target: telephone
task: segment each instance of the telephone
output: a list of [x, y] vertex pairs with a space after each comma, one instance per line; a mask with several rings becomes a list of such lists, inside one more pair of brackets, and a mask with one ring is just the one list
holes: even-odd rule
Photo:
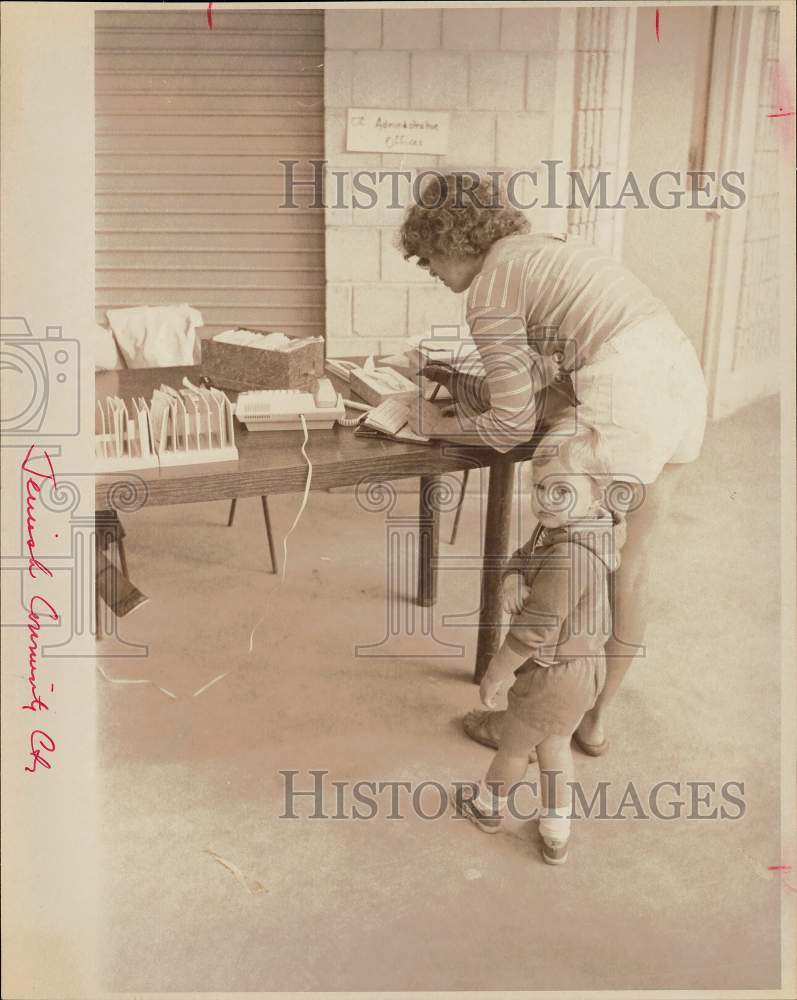
[[308, 429], [330, 429], [335, 422], [344, 418], [345, 411], [342, 396], [336, 392], [329, 378], [319, 378], [312, 393], [293, 389], [259, 390], [240, 392], [235, 409], [238, 420], [245, 424], [248, 431], [283, 430], [296, 430], [302, 427], [300, 415], [304, 416]]

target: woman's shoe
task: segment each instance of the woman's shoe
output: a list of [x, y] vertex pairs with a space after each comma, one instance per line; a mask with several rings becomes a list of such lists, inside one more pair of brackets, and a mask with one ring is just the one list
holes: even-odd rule
[[576, 744], [582, 752], [590, 756], [595, 757], [601, 756], [608, 748], [609, 744], [608, 737], [599, 743], [594, 743], [586, 741], [579, 734], [577, 730], [574, 734], [574, 739]]
[[566, 862], [568, 853], [568, 841], [555, 841], [542, 838], [542, 855], [545, 862], [551, 865], [561, 865]]

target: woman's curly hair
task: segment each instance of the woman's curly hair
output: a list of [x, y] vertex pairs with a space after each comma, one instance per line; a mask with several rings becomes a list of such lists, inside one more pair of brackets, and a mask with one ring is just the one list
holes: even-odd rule
[[530, 229], [529, 221], [521, 211], [509, 204], [497, 174], [481, 177], [471, 171], [445, 175], [433, 174], [415, 197], [415, 203], [408, 208], [396, 241], [405, 258], [418, 257], [421, 264], [433, 253], [454, 257], [479, 256], [499, 239], [515, 233], [527, 233]]

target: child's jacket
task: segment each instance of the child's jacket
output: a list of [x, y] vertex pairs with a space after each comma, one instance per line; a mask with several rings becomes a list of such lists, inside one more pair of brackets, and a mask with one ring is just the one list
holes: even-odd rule
[[609, 598], [610, 574], [619, 566], [619, 553], [625, 538], [624, 522], [615, 523], [609, 515], [601, 518], [580, 521], [562, 528], [544, 529], [537, 547], [533, 548], [533, 539], [520, 548], [508, 562], [506, 572], [520, 572], [531, 591], [522, 610], [511, 618], [506, 644], [516, 653], [546, 666], [580, 657], [599, 654], [612, 633], [612, 619]]

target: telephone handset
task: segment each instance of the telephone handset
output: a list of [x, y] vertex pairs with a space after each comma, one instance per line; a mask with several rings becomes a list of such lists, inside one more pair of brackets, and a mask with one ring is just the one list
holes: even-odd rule
[[337, 392], [328, 378], [319, 378], [312, 392], [289, 389], [244, 391], [239, 394], [236, 406], [236, 416], [250, 431], [302, 429], [302, 415], [309, 429], [330, 429], [336, 421], [343, 420], [345, 413], [342, 396]]
[[245, 391], [239, 394], [236, 406], [236, 417], [251, 431], [302, 429], [302, 415], [308, 429], [329, 429], [338, 421], [343, 427], [352, 428], [363, 423], [390, 436], [415, 442], [429, 440], [406, 429], [406, 407], [397, 400], [389, 400], [375, 407], [346, 400], [348, 405], [365, 411], [352, 418], [346, 418], [343, 397], [337, 393], [329, 378], [319, 378], [312, 393], [289, 389]]

